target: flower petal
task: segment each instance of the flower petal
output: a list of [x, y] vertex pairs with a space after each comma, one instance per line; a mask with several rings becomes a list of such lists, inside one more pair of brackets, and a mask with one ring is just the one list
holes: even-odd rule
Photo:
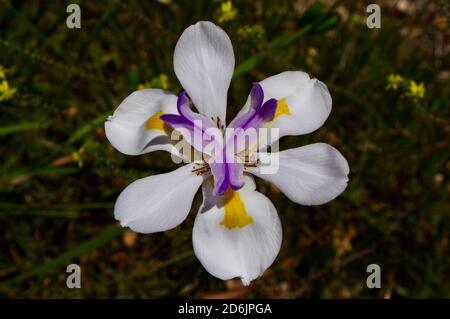
[[261, 128], [266, 126], [266, 123], [273, 120], [277, 106], [277, 99], [270, 99], [263, 103], [264, 95], [263, 90], [259, 83], [255, 83], [252, 88], [250, 95], [250, 105], [247, 111], [238, 114], [227, 127], [226, 136], [226, 144], [227, 152], [238, 154], [246, 149], [254, 149], [258, 140], [258, 130]]
[[[259, 83], [263, 89], [264, 95], [264, 101], [274, 98], [278, 101], [273, 121], [268, 123], [267, 127], [279, 128], [279, 137], [290, 135], [300, 135], [310, 133], [321, 127], [331, 112], [332, 100], [328, 90], [325, 84], [316, 79], [310, 79], [309, 75], [303, 72], [297, 71], [287, 71], [265, 79]], [[250, 95], [241, 113], [250, 108]]]
[[305, 205], [318, 205], [326, 203], [332, 200], [344, 191], [347, 185], [348, 180], [349, 168], [347, 161], [334, 147], [324, 143], [313, 144], [270, 154], [264, 153], [264, 157], [267, 156], [273, 165], [279, 165], [277, 173], [268, 169], [264, 174], [262, 166], [247, 168], [247, 171], [274, 184], [277, 187], [289, 198], [294, 202]]
[[225, 124], [226, 116], [227, 94], [234, 68], [235, 63], [233, 50], [231, 42], [228, 36], [221, 28], [210, 22], [203, 21], [195, 24], [187, 28], [183, 33], [179, 39], [174, 51], [174, 70], [181, 84], [191, 98], [194, 104], [200, 113], [209, 117], [219, 117], [222, 124]]
[[151, 176], [137, 180], [125, 188], [119, 196], [115, 205], [114, 212], [115, 218], [120, 221], [121, 225], [129, 227], [134, 231], [144, 233], [151, 233], [163, 231], [173, 228], [180, 224], [187, 216], [190, 210], [194, 196], [203, 181], [203, 177], [197, 175], [192, 172], [193, 164], [188, 164], [169, 173]]
[[246, 112], [242, 112], [237, 115], [228, 126], [228, 128], [241, 129], [244, 131], [250, 128], [258, 129], [265, 123], [263, 122], [271, 121], [274, 117], [276, 109], [277, 103], [276, 99], [270, 99], [263, 103], [264, 96], [262, 88], [258, 83], [255, 83], [252, 88], [250, 95], [250, 107]]
[[214, 181], [214, 185], [213, 196], [220, 196], [224, 195], [230, 186], [233, 190], [237, 190], [244, 186], [244, 182], [245, 183], [243, 174], [244, 168], [244, 164], [236, 157], [229, 160], [226, 158], [217, 160], [216, 156], [209, 164]]
[[158, 150], [162, 150], [171, 151], [175, 150], [170, 139], [170, 132], [171, 128], [165, 125], [160, 116], [164, 114], [177, 114], [177, 96], [160, 89], [144, 89], [132, 93], [121, 103], [114, 113], [105, 123], [105, 132], [108, 139], [115, 148], [122, 153], [129, 155], [138, 155]]
[[179, 94], [177, 104], [177, 108], [179, 115], [167, 114], [161, 115], [160, 119], [173, 128], [179, 131], [184, 137], [187, 142], [200, 152], [211, 154], [208, 149], [208, 144], [213, 150], [217, 147], [220, 151], [222, 148], [222, 132], [215, 124], [212, 120], [201, 114], [193, 112], [189, 107], [189, 101], [184, 91]]
[[246, 286], [253, 280], [258, 277], [272, 264], [280, 249], [282, 238], [282, 231], [279, 219], [275, 208], [268, 198], [255, 190], [255, 184], [251, 176], [245, 176], [245, 186], [238, 191], [228, 190], [225, 196], [212, 196], [212, 180], [205, 181], [203, 188], [204, 201], [195, 221], [193, 231], [193, 246], [196, 255], [206, 270], [214, 276], [223, 280], [239, 277]]

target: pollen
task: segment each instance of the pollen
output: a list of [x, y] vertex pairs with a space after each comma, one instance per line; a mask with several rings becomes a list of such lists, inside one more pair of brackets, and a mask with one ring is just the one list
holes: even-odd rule
[[224, 219], [219, 223], [229, 229], [238, 228], [242, 228], [249, 224], [253, 223], [253, 218], [247, 212], [244, 203], [241, 199], [238, 191], [235, 191], [229, 188], [224, 196], [225, 197], [224, 214]]
[[163, 112], [161, 110], [153, 115], [146, 121], [146, 125], [145, 126], [146, 130], [151, 130], [155, 129], [158, 130], [165, 130], [165, 124], [160, 118], [161, 115], [163, 115]]
[[274, 118], [275, 119], [283, 115], [291, 115], [291, 113], [288, 105], [285, 98], [284, 98], [277, 101], [277, 106]]

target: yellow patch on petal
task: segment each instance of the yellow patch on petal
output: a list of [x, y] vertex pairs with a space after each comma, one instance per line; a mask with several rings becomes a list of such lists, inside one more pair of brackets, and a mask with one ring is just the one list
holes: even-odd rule
[[277, 101], [277, 106], [274, 118], [275, 119], [283, 115], [291, 115], [291, 113], [288, 105], [285, 98], [284, 100], [284, 98]]
[[164, 112], [160, 111], [151, 116], [146, 122], [146, 126], [145, 124], [146, 130], [150, 130], [154, 129], [159, 130], [165, 130], [165, 124], [160, 118], [161, 114], [162, 116]]
[[219, 223], [229, 229], [238, 228], [242, 228], [249, 224], [253, 223], [253, 218], [247, 212], [243, 201], [242, 201], [238, 192], [228, 188], [228, 189], [225, 195], [225, 203], [224, 208], [225, 210], [224, 219]]

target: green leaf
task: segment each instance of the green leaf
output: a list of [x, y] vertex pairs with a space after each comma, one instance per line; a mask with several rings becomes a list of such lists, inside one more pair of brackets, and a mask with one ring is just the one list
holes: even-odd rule
[[67, 145], [71, 145], [78, 141], [82, 139], [87, 135], [93, 130], [105, 121], [107, 117], [107, 115], [103, 114], [93, 120], [89, 123], [79, 129], [73, 134], [71, 136], [67, 141]]
[[32, 130], [40, 128], [43, 124], [40, 122], [25, 122], [23, 123], [16, 124], [8, 126], [7, 126], [0, 128], [0, 136], [2, 136], [15, 133], [22, 131]]
[[21, 204], [4, 202], [0, 202], [0, 213], [4, 215], [17, 216], [23, 216], [23, 215], [41, 218], [75, 218], [79, 217], [80, 212], [85, 211], [112, 209], [114, 207], [114, 203], [107, 202], [91, 203], [75, 203], [59, 204], [48, 206], [33, 204]]
[[[272, 41], [268, 46], [268, 50], [265, 54], [270, 53], [274, 53], [279, 50], [291, 44], [298, 39], [310, 31], [311, 26], [307, 26], [292, 34], [281, 36]], [[249, 58], [241, 63], [235, 68], [234, 72], [233, 77], [237, 77], [241, 76], [249, 71], [262, 61], [264, 55], [263, 53], [258, 53], [253, 55]]]
[[140, 80], [140, 76], [139, 71], [136, 67], [133, 67], [129, 70], [128, 75], [128, 80], [129, 84], [133, 86], [137, 86], [139, 84]]
[[329, 30], [333, 28], [338, 24], [339, 18], [337, 15], [333, 14], [327, 14], [326, 17], [316, 24], [313, 28], [313, 33], [322, 33]]
[[262, 59], [263, 58], [263, 54], [262, 53], [258, 53], [258, 54], [253, 55], [249, 58], [238, 65], [235, 69], [233, 75], [233, 77], [238, 77], [246, 73], [250, 70], [254, 68]]
[[111, 242], [115, 238], [122, 234], [123, 229], [116, 226], [112, 226], [105, 229], [103, 232], [87, 241], [75, 247], [63, 254], [45, 263], [36, 266], [13, 278], [7, 281], [3, 282], [0, 286], [12, 283], [16, 283], [38, 275], [50, 273], [58, 271], [65, 272], [66, 265], [74, 259], [89, 253], [93, 250], [106, 244]]
[[38, 168], [34, 169], [22, 168], [14, 170], [5, 171], [0, 173], [0, 180], [11, 179], [16, 178], [20, 176], [30, 175], [30, 176], [34, 175], [43, 176], [59, 176], [70, 175], [78, 173], [81, 169], [78, 167], [73, 166], [63, 167], [53, 167], [50, 166], [46, 167]]
[[302, 16], [298, 21], [298, 26], [304, 26], [312, 23], [316, 21], [321, 17], [322, 9], [323, 11], [324, 5], [320, 2], [316, 2], [308, 8], [308, 9]]

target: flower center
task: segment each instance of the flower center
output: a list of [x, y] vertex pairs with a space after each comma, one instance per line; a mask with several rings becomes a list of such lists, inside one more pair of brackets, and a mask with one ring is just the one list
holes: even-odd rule
[[[276, 114], [278, 104], [276, 99], [270, 99], [263, 103], [264, 99], [263, 88], [256, 82], [252, 88], [250, 95], [250, 104], [247, 111], [239, 114], [230, 124], [224, 133], [225, 126], [218, 117], [210, 118], [192, 111], [189, 106], [189, 100], [185, 92], [181, 92], [178, 98], [177, 107], [179, 115], [173, 114], [162, 114], [160, 119], [182, 133], [189, 144], [202, 153], [204, 161], [193, 168], [193, 172], [199, 175], [214, 175], [214, 187], [213, 194], [221, 196], [225, 195], [228, 189], [238, 190], [244, 186], [243, 172], [245, 166], [258, 166], [258, 161], [250, 160], [250, 152], [258, 150], [258, 130], [267, 123], [273, 120]], [[289, 109], [281, 107], [278, 110], [282, 113], [287, 113]], [[205, 150], [212, 145], [212, 150]], [[283, 100], [279, 106], [284, 106]]]

